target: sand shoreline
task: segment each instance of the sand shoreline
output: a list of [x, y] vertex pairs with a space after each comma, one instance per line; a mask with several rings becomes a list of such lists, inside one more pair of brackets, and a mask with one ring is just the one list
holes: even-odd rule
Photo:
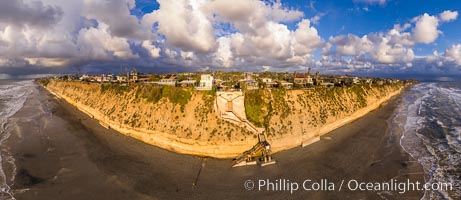
[[[98, 120], [104, 127], [113, 129], [124, 135], [132, 137], [149, 144], [178, 153], [198, 156], [229, 159], [227, 158], [234, 158], [250, 148], [254, 145], [245, 141], [233, 142], [231, 143], [227, 142], [215, 145], [206, 143], [201, 143], [194, 140], [176, 137], [169, 134], [157, 131], [143, 130], [121, 125], [110, 120], [105, 117], [99, 111], [75, 101], [67, 96], [56, 93], [47, 87], [43, 87], [52, 94], [59, 98], [64, 100], [92, 118]], [[358, 110], [350, 115], [317, 128], [313, 128], [312, 134], [302, 135], [298, 136], [288, 135], [282, 138], [268, 138], [274, 153], [291, 149], [300, 146], [305, 146], [313, 140], [338, 128], [354, 121], [364, 116], [377, 108], [383, 103], [395, 96], [400, 94], [403, 89], [399, 89], [381, 98], [372, 104]]]
[[[308, 179], [316, 180], [327, 179], [333, 182], [337, 182], [344, 178], [368, 181], [387, 181], [394, 178], [399, 180], [424, 181], [422, 170], [419, 165], [406, 154], [399, 145], [396, 135], [386, 133], [387, 122], [398, 102], [398, 98], [394, 98], [377, 110], [351, 123], [341, 127], [322, 137], [320, 141], [303, 148], [298, 147], [274, 154], [277, 164], [262, 168], [256, 167], [231, 168], [231, 160], [213, 159], [203, 159], [199, 157], [174, 153], [145, 143], [103, 127], [96, 121], [63, 100], [54, 98], [42, 89], [40, 93], [33, 97], [50, 103], [48, 111], [53, 115], [41, 115], [37, 120], [44, 118], [49, 122], [47, 127], [33, 132], [27, 124], [18, 124], [25, 127], [22, 137], [9, 142], [17, 161], [18, 170], [26, 170], [28, 177], [32, 176], [42, 181], [25, 185], [17, 183], [13, 187], [16, 199], [173, 199], [214, 199], [226, 197], [228, 199], [342, 199], [378, 199], [384, 196], [389, 199], [420, 199], [422, 195], [418, 190], [402, 194], [353, 191], [332, 191], [326, 192], [318, 191], [289, 193], [277, 191], [246, 191], [242, 184], [247, 180], [269, 179], [274, 180], [282, 178], [298, 182]], [[27, 106], [14, 117], [20, 118], [34, 112], [28, 99]]]

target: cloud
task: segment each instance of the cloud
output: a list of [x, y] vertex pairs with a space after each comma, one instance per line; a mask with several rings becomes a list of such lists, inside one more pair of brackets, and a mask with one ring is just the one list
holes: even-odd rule
[[209, 14], [203, 11], [206, 1], [202, 0], [179, 0], [175, 1], [165, 0], [158, 0], [160, 8], [143, 17], [143, 23], [148, 25], [157, 24], [158, 26], [158, 33], [164, 35], [167, 41], [167, 43], [174, 46], [188, 51], [209, 52], [215, 47], [216, 42], [213, 33], [213, 29]]
[[[231, 24], [237, 31], [237, 33], [233, 33], [228, 36], [226, 36], [230, 42], [230, 47], [225, 46], [227, 50], [231, 50], [234, 52], [227, 54], [237, 58], [244, 58], [246, 62], [258, 62], [262, 60], [276, 60], [297, 63], [306, 63], [308, 58], [313, 51], [324, 44], [316, 29], [312, 27], [309, 20], [304, 19], [297, 23], [297, 29], [291, 31], [285, 24], [279, 23], [287, 19], [294, 20], [302, 16], [299, 12], [283, 8], [281, 3], [277, 2], [273, 5], [258, 1], [237, 0], [231, 2], [222, 0], [218, 0], [209, 5], [208, 11], [216, 14], [218, 21]], [[279, 16], [274, 16], [274, 12]], [[221, 42], [220, 49], [223, 47]], [[227, 61], [230, 57], [231, 56], [227, 56]]]
[[457, 45], [453, 45], [449, 48], [447, 48], [444, 54], [443, 56], [442, 54], [442, 58], [446, 61], [450, 63], [452, 63], [459, 67], [461, 67], [461, 44], [455, 44]]
[[279, 22], [288, 22], [298, 20], [304, 16], [304, 13], [298, 10], [293, 10], [286, 8], [283, 7], [281, 2], [279, 1], [273, 3], [273, 5], [269, 8], [271, 9], [270, 14], [272, 17], [270, 18], [274, 21]]
[[[402, 25], [397, 24], [391, 29], [386, 32], [373, 33], [367, 34], [361, 37], [352, 34], [330, 37], [323, 54], [330, 60], [323, 59], [324, 65], [334, 65], [341, 63], [347, 66], [358, 67], [350, 65], [347, 56], [356, 61], [365, 61], [371, 65], [384, 66], [401, 66], [404, 68], [412, 67], [415, 59], [418, 59], [413, 50], [415, 44], [429, 44], [435, 42], [441, 32], [438, 28], [440, 19], [436, 16], [432, 16], [426, 13], [416, 17], [410, 23], [406, 23]], [[335, 59], [335, 63], [330, 61]], [[447, 12], [443, 12], [440, 15]], [[360, 62], [355, 62], [359, 64]]]
[[359, 37], [355, 35], [351, 34], [347, 34], [349, 35], [342, 35], [334, 37], [330, 37], [329, 42], [330, 45], [334, 45], [336, 47], [334, 51], [333, 52], [339, 54], [337, 55], [355, 56], [359, 56], [364, 54], [367, 52], [371, 51], [373, 43], [369, 40], [368, 40], [367, 36]]
[[77, 46], [82, 59], [109, 60], [113, 58], [120, 58], [125, 59], [138, 58], [138, 56], [133, 54], [127, 39], [125, 38], [114, 36], [111, 35], [109, 26], [101, 22], [98, 27], [94, 28], [93, 27], [81, 29], [78, 35]]
[[49, 27], [57, 23], [61, 19], [63, 14], [61, 9], [58, 7], [54, 7], [45, 5], [41, 2], [37, 1], [27, 3], [22, 0], [6, 0], [0, 2], [0, 24], [3, 23], [9, 25], [13, 25], [20, 26], [27, 25], [31, 26], [44, 28]]
[[220, 37], [218, 40], [218, 42], [219, 46], [215, 54], [215, 60], [219, 65], [223, 65], [225, 67], [230, 67], [232, 64], [233, 53], [231, 49], [231, 39], [227, 37]]
[[158, 48], [152, 44], [152, 41], [148, 40], [142, 42], [142, 47], [148, 51], [150, 56], [153, 58], [157, 58], [160, 57], [160, 53], [161, 49], [159, 48]]
[[447, 10], [439, 14], [439, 17], [441, 21], [451, 21], [456, 19], [458, 15], [458, 12], [457, 11], [453, 11]]
[[111, 33], [115, 36], [120, 37], [132, 38], [137, 39], [151, 39], [151, 34], [150, 30], [144, 30], [139, 23], [137, 17], [130, 14], [130, 9], [134, 8], [135, 4], [134, 0], [109, 0], [111, 1], [103, 0], [83, 0], [83, 6], [82, 15], [89, 19], [94, 19], [100, 22], [107, 24]]
[[323, 13], [320, 13], [314, 16], [315, 17], [310, 18], [310, 20], [313, 24], [317, 25], [322, 17], [326, 14]]
[[425, 13], [421, 16], [416, 17], [413, 21], [416, 23], [415, 27], [412, 31], [412, 32], [415, 42], [424, 43], [426, 44], [434, 42], [437, 38], [440, 32], [437, 28], [439, 24], [439, 21], [437, 17], [428, 15], [429, 14]]
[[[204, 69], [245, 70], [271, 70], [276, 71], [305, 70], [306, 66], [318, 67], [329, 73], [380, 70], [414, 70], [432, 66], [439, 70], [461, 65], [461, 45], [455, 45], [428, 56], [415, 55], [415, 45], [435, 43], [441, 34], [440, 25], [457, 19], [458, 12], [449, 10], [433, 15], [424, 13], [405, 23], [395, 25], [387, 30], [361, 35], [348, 34], [331, 36], [326, 40], [320, 36], [317, 26], [324, 14], [308, 8], [317, 14], [310, 18], [305, 17], [314, 13], [304, 13], [296, 8], [290, 8], [279, 0], [266, 1], [258, 0], [158, 0], [159, 8], [149, 13], [142, 13], [134, 0], [74, 0], [70, 1], [52, 0], [11, 0], [0, 2], [0, 67], [4, 70], [7, 65], [9, 70], [30, 68], [37, 69], [63, 69], [69, 66], [96, 66], [103, 70], [110, 70], [112, 65], [122, 64], [149, 67], [154, 70], [175, 70], [182, 69], [187, 71]], [[384, 0], [354, 0], [364, 4], [363, 10], [374, 4], [384, 5], [388, 2]]]

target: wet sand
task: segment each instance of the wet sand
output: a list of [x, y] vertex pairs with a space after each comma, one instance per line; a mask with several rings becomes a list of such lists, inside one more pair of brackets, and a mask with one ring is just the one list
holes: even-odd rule
[[[364, 181], [382, 182], [394, 179], [424, 182], [422, 168], [406, 154], [399, 145], [399, 134], [387, 134], [387, 122], [400, 99], [395, 98], [381, 108], [352, 123], [323, 136], [321, 141], [303, 148], [296, 148], [275, 154], [277, 164], [264, 167], [254, 166], [231, 168], [231, 160], [210, 159], [178, 154], [154, 147], [100, 126], [98, 122], [90, 118], [67, 103], [57, 99], [40, 87], [38, 91], [14, 117], [19, 127], [7, 143], [16, 160], [17, 172], [15, 184], [12, 186], [16, 199], [178, 199], [275, 199], [381, 199], [385, 197], [389, 199], [421, 199], [422, 192], [407, 192], [403, 194], [382, 192], [361, 192], [344, 189], [340, 191], [309, 191], [299, 190], [291, 194], [287, 191], [259, 191], [255, 188], [249, 191], [244, 188], [245, 180], [269, 179], [274, 182], [278, 179], [285, 179], [302, 184], [304, 180], [309, 179], [319, 181], [323, 178], [338, 185], [342, 179], [353, 179]], [[23, 118], [32, 118], [32, 120], [20, 120]]]

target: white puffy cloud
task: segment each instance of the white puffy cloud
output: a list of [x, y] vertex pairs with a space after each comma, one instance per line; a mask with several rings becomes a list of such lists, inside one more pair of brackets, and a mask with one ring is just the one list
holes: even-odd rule
[[422, 57], [421, 61], [422, 59], [428, 65], [436, 66], [439, 68], [444, 68], [449, 69], [453, 67], [453, 66], [460, 67], [461, 67], [461, 44], [455, 44], [448, 47], [447, 47], [443, 53], [439, 53], [438, 51], [435, 51], [430, 55]]
[[288, 9], [283, 7], [281, 2], [279, 1], [277, 1], [270, 7], [271, 11], [270, 15], [273, 16], [270, 18], [274, 21], [279, 22], [288, 22], [298, 20], [304, 16], [304, 13], [298, 10], [294, 10]]
[[253, 34], [253, 31], [237, 33], [231, 36], [231, 46], [237, 56], [259, 58], [283, 60], [293, 62], [306, 62], [306, 58], [316, 49], [324, 45], [316, 29], [310, 26], [310, 21], [306, 19], [298, 23], [298, 28], [294, 31], [289, 30], [286, 25], [281, 24], [270, 21], [266, 23], [263, 27], [256, 30], [259, 34]]
[[414, 58], [414, 53], [412, 49], [411, 48], [407, 48], [399, 44], [394, 45], [390, 45], [387, 39], [383, 38], [380, 43], [376, 43], [373, 47], [371, 51], [370, 50], [371, 57], [379, 63], [387, 64], [400, 63], [410, 63]]
[[[247, 62], [263, 60], [277, 60], [298, 63], [305, 63], [312, 52], [323, 45], [323, 41], [318, 34], [317, 30], [310, 25], [310, 20], [304, 19], [297, 23], [297, 30], [291, 30], [284, 24], [279, 22], [297, 19], [302, 16], [300, 12], [282, 8], [281, 3], [267, 4], [261, 1], [253, 0], [240, 0], [232, 1], [218, 0], [213, 2], [207, 7], [209, 12], [216, 13], [218, 21], [231, 24], [239, 32], [226, 36], [230, 41], [230, 48], [221, 44], [219, 49], [225, 48], [234, 51], [227, 54], [235, 57], [240, 57], [245, 58]], [[230, 56], [225, 57], [230, 59]]]
[[458, 15], [458, 12], [457, 11], [453, 11], [447, 10], [439, 14], [439, 17], [441, 21], [451, 21], [456, 19]]
[[[139, 13], [135, 0], [9, 0], [0, 2], [0, 66], [72, 66], [105, 62], [122, 62], [146, 65], [166, 64], [175, 67], [196, 67], [193, 69], [210, 69], [222, 67], [240, 69], [250, 67], [254, 70], [285, 70], [286, 68], [303, 70], [308, 65], [327, 67], [331, 70], [353, 71], [353, 69], [371, 69], [385, 67], [406, 68], [419, 65], [423, 61], [442, 67], [448, 64], [461, 66], [460, 45], [454, 45], [443, 52], [428, 56], [416, 56], [414, 50], [416, 44], [433, 44], [442, 33], [438, 25], [457, 19], [458, 12], [448, 10], [436, 15], [423, 14], [406, 23], [396, 25], [389, 30], [361, 35], [352, 34], [331, 36], [325, 44], [316, 27], [323, 14], [319, 12], [308, 20], [302, 11], [288, 7], [280, 1], [242, 0], [158, 0], [160, 7], [150, 13], [136, 16], [130, 13]], [[384, 5], [387, 1], [382, 0], [355, 0], [355, 2]], [[323, 49], [321, 59], [314, 56]]]
[[323, 41], [319, 35], [317, 29], [311, 26], [310, 21], [306, 19], [305, 19], [298, 23], [297, 28], [293, 34], [294, 34], [295, 38], [294, 46], [294, 51], [295, 55], [303, 55], [312, 53], [314, 50], [318, 48], [323, 46]]
[[152, 41], [148, 40], [142, 42], [142, 47], [147, 50], [149, 54], [152, 58], [156, 58], [160, 57], [160, 53], [161, 49], [152, 44]]
[[139, 56], [133, 54], [127, 39], [126, 38], [111, 36], [109, 26], [103, 23], [100, 23], [97, 28], [89, 27], [91, 28], [81, 29], [78, 35], [77, 45], [83, 58], [93, 59], [100, 60], [108, 60], [116, 57], [124, 59], [136, 58]]
[[439, 23], [438, 24], [439, 21], [437, 17], [429, 15], [425, 13], [421, 16], [416, 17], [413, 21], [417, 22], [416, 23], [414, 28], [412, 32], [415, 42], [428, 44], [434, 42], [437, 38], [440, 32], [437, 28]]
[[[14, 26], [14, 22], [3, 20], [4, 28], [0, 28], [0, 56], [9, 62], [15, 62], [19, 64], [51, 66], [77, 64], [84, 62], [139, 58], [139, 54], [133, 53], [132, 46], [146, 50], [151, 58], [163, 59], [160, 52], [164, 52], [168, 61], [176, 64], [199, 65], [203, 64], [226, 67], [247, 65], [252, 66], [261, 66], [260, 62], [276, 62], [282, 65], [286, 62], [293, 64], [307, 63], [313, 51], [325, 44], [309, 20], [301, 20], [304, 15], [301, 11], [287, 8], [279, 1], [265, 2], [257, 0], [238, 0], [230, 2], [223, 0], [183, 0], [175, 1], [159, 0], [160, 8], [138, 18], [130, 14], [130, 10], [135, 9], [135, 0], [86, 0], [65, 2], [57, 0], [41, 0], [41, 4], [34, 4], [35, 0], [16, 1], [22, 4], [16, 7], [23, 9], [33, 7], [32, 11], [44, 12], [53, 16], [31, 15], [37, 17], [23, 17], [37, 24], [37, 20], [48, 22], [48, 29]], [[291, 30], [283, 22], [294, 22], [298, 24], [296, 30]], [[219, 24], [228, 24], [231, 28], [230, 32], [221, 28]], [[157, 39], [164, 42], [154, 44]], [[19, 20], [18, 24], [25, 24]], [[177, 62], [171, 59], [179, 59]]]
[[353, 56], [358, 56], [362, 55], [371, 50], [373, 44], [368, 39], [366, 35], [361, 38], [357, 36], [352, 34], [347, 34], [349, 35], [342, 35], [334, 37], [329, 38], [330, 49], [333, 44], [336, 48], [335, 49], [335, 53], [337, 53], [340, 55]]
[[449, 61], [447, 62], [453, 63], [458, 66], [461, 66], [461, 44], [455, 44], [457, 45], [453, 45], [449, 48], [447, 48], [443, 56], [444, 60]]
[[[431, 16], [426, 13], [420, 16], [415, 17], [410, 23], [406, 23], [402, 25], [396, 24], [393, 28], [386, 32], [372, 33], [359, 37], [353, 34], [330, 37], [327, 45], [323, 52], [323, 55], [334, 56], [337, 62], [347, 64], [346, 60], [341, 57], [345, 56], [350, 56], [357, 60], [367, 60], [373, 64], [392, 66], [399, 65], [405, 67], [413, 67], [413, 62], [417, 57], [413, 51], [414, 45], [421, 43], [426, 44], [433, 43], [438, 37], [441, 32], [438, 28], [440, 21], [448, 21], [454, 17], [445, 15], [452, 15], [453, 12], [449, 12], [445, 11], [439, 15], [440, 19], [436, 16]], [[329, 61], [328, 64], [335, 63]]]
[[204, 7], [206, 4], [206, 0], [177, 0], [173, 1], [167, 0], [158, 0], [160, 8], [143, 17], [143, 23], [145, 27], [155, 23], [158, 24], [158, 32], [166, 37], [167, 43], [179, 48], [182, 48], [188, 51], [210, 52], [215, 45], [215, 36], [214, 38], [212, 23], [209, 19], [210, 15], [204, 12]]
[[[57, 0], [44, 0], [39, 2], [34, 0], [16, 0], [1, 2], [0, 10], [5, 9], [9, 10], [1, 13], [8, 17], [0, 17], [0, 24], [3, 24], [3, 28], [0, 28], [0, 58], [7, 61], [0, 64], [3, 66], [64, 66], [75, 63], [80, 63], [86, 61], [91, 61], [106, 60], [110, 58], [128, 59], [137, 57], [132, 52], [127, 38], [120, 36], [114, 36], [108, 25], [101, 21], [95, 20], [99, 27], [86, 26], [81, 24], [87, 16], [82, 16], [84, 6], [88, 6], [89, 1], [73, 1], [65, 2]], [[125, 2], [126, 6], [133, 5], [134, 1], [130, 1], [133, 3]]]
[[231, 49], [231, 39], [227, 37], [220, 37], [218, 40], [219, 47], [218, 48], [215, 54], [215, 58], [218, 63], [219, 64], [224, 66], [225, 67], [229, 67], [232, 65], [232, 61], [233, 53]]

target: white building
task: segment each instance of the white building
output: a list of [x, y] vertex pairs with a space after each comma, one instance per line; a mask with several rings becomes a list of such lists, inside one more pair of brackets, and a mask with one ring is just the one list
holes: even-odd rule
[[176, 86], [177, 82], [177, 76], [175, 75], [168, 75], [166, 76], [162, 79], [156, 82], [157, 84], [161, 85]]
[[269, 83], [273, 82], [273, 79], [271, 78], [263, 78], [261, 79], [263, 83]]
[[359, 84], [360, 83], [360, 79], [358, 77], [354, 77], [352, 80], [352, 83], [355, 84]]
[[175, 79], [162, 79], [157, 82], [156, 83], [160, 85], [164, 85], [175, 86], [177, 82], [177, 80]]
[[82, 81], [86, 80], [90, 80], [90, 76], [86, 75], [88, 74], [83, 74], [85, 75], [82, 75], [79, 79]]
[[209, 74], [202, 74], [201, 77], [201, 81], [200, 79], [199, 86], [195, 88], [198, 90], [212, 90], [212, 89], [214, 82], [214, 77]]

